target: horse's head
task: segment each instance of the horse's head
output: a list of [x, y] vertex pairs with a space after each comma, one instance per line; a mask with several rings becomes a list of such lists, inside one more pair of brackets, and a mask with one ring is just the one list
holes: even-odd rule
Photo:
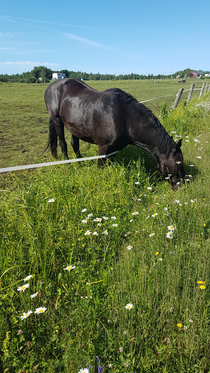
[[183, 163], [183, 157], [181, 149], [181, 146], [182, 140], [179, 140], [179, 142], [173, 146], [172, 150], [167, 158], [166, 157], [161, 155], [159, 159], [158, 166], [158, 168], [161, 174], [166, 178], [167, 178], [174, 188], [181, 181], [181, 179], [184, 184], [185, 174]]

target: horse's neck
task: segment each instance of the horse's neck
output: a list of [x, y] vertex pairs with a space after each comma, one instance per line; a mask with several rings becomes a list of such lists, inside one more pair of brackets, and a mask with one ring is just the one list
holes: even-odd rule
[[172, 145], [172, 140], [168, 134], [163, 127], [157, 128], [148, 128], [142, 125], [138, 126], [137, 130], [132, 131], [132, 138], [133, 144], [145, 150], [150, 154], [158, 161], [161, 159], [166, 159], [172, 148], [173, 144]]

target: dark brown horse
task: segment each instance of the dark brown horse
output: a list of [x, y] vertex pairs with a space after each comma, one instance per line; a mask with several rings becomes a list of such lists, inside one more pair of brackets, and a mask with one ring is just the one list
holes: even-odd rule
[[45, 92], [45, 102], [50, 116], [49, 133], [49, 143], [53, 156], [57, 157], [57, 135], [59, 138], [59, 142], [66, 159], [68, 159], [67, 146], [64, 136], [64, 126], [71, 132], [72, 136], [71, 144], [77, 157], [81, 157], [79, 149], [79, 139], [98, 145], [98, 155], [105, 155], [122, 149], [129, 144], [142, 148], [149, 152], [156, 159], [159, 172], [166, 177], [170, 176], [171, 184], [175, 184], [185, 177], [181, 148], [181, 140], [177, 143], [169, 135], [159, 121], [148, 108], [141, 104], [129, 94], [117, 88], [109, 89], [100, 92], [95, 90], [79, 80], [69, 79], [64, 79], [53, 82], [49, 85]]

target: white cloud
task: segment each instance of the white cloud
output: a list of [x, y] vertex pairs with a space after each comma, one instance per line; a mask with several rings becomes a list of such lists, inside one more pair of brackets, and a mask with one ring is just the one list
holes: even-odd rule
[[15, 48], [5, 47], [0, 47], [0, 50], [4, 51], [3, 50], [9, 51], [8, 50], [10, 51], [11, 50], [17, 50]]
[[0, 66], [15, 66], [13, 65], [20, 66], [57, 66], [59, 65], [55, 63], [41, 62], [24, 61], [7, 61], [5, 62], [0, 62]]

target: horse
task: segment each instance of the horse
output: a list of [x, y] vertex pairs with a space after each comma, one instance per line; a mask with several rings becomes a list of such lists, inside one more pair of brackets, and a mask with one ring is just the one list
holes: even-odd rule
[[[98, 91], [92, 88], [82, 81], [74, 79], [66, 78], [52, 82], [47, 88], [44, 96], [47, 109], [50, 117], [49, 124], [49, 141], [48, 146], [50, 146], [52, 155], [57, 159], [57, 136], [65, 159], [68, 159], [67, 146], [64, 135], [64, 125], [72, 135], [71, 144], [77, 157], [81, 157], [79, 146], [79, 140], [81, 140], [98, 145], [98, 155], [106, 155], [122, 149], [129, 144], [139, 147], [145, 150], [153, 156], [157, 163], [157, 168], [160, 173], [174, 185], [184, 180], [185, 176], [181, 146], [182, 140], [175, 142], [152, 112], [145, 106], [137, 101], [134, 97], [118, 88], [113, 88], [102, 91]], [[97, 165], [100, 167], [103, 162], [100, 158]]]

